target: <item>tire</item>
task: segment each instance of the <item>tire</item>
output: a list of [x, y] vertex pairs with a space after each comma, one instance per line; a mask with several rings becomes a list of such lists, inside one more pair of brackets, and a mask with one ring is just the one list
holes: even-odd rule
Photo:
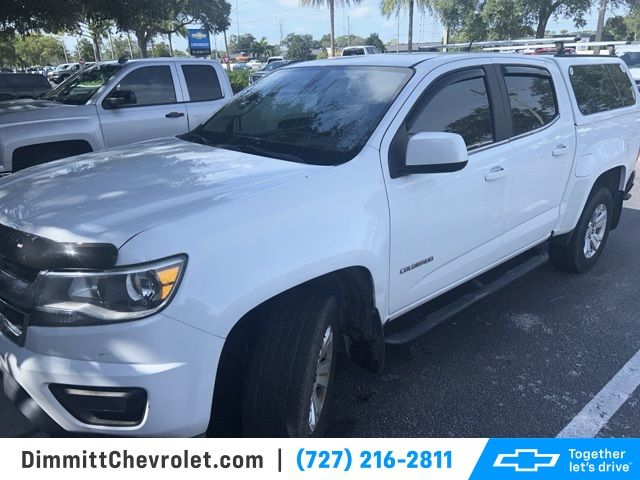
[[[341, 309], [338, 300], [334, 295], [310, 289], [305, 289], [279, 298], [268, 306], [261, 319], [261, 327], [250, 353], [243, 397], [242, 414], [243, 435], [249, 437], [320, 437], [326, 429], [329, 405], [335, 377]], [[311, 422], [312, 394], [320, 408], [315, 422]], [[318, 371], [324, 380], [317, 381]]]
[[[602, 253], [607, 242], [614, 213], [612, 193], [608, 189], [601, 187], [590, 196], [567, 246], [550, 244], [550, 257], [555, 266], [562, 270], [577, 273], [584, 273], [594, 266]], [[602, 219], [602, 213], [607, 213], [603, 220], [596, 222], [598, 218]], [[587, 232], [592, 242], [588, 243]]]

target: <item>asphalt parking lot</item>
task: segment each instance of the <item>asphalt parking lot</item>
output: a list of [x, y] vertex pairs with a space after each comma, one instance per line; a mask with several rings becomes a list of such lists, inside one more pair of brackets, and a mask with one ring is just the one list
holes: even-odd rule
[[[436, 328], [423, 338], [409, 345], [387, 349], [387, 361], [382, 375], [372, 375], [344, 362], [340, 371], [328, 435], [338, 437], [550, 437], [558, 435], [595, 398], [605, 394], [613, 398], [622, 398], [620, 409], [596, 412], [607, 421], [597, 435], [609, 437], [640, 437], [640, 388], [633, 393], [615, 390], [622, 383], [629, 389], [629, 383], [612, 381], [640, 349], [640, 188], [636, 187], [631, 201], [627, 202], [620, 226], [610, 237], [607, 247], [596, 267], [586, 275], [571, 275], [560, 272], [547, 265]], [[0, 393], [0, 437], [40, 435], [4, 397]]]

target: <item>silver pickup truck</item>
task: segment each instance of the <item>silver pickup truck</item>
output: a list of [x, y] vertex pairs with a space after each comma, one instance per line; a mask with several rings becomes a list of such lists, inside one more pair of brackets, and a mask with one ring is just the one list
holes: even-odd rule
[[233, 94], [227, 77], [219, 62], [195, 59], [159, 58], [100, 63], [82, 70], [39, 99], [0, 102], [0, 175], [66, 157], [146, 140], [186, 133], [205, 121], [232, 98]]

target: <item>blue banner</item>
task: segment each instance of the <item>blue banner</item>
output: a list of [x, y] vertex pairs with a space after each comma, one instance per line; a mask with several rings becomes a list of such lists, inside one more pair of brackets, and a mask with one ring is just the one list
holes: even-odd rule
[[196, 56], [207, 56], [211, 54], [211, 46], [209, 34], [206, 30], [202, 29], [188, 29], [188, 36], [189, 50], [191, 55]]
[[581, 480], [634, 479], [640, 478], [640, 439], [490, 439], [471, 475], [471, 480], [522, 480], [577, 479]]

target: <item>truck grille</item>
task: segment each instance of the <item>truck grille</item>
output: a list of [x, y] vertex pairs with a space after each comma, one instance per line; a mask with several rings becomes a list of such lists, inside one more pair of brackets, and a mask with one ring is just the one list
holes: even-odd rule
[[17, 344], [24, 345], [29, 317], [29, 313], [32, 309], [35, 302], [35, 276], [33, 272], [3, 258], [0, 262], [0, 331]]
[[26, 331], [29, 318], [28, 314], [16, 308], [11, 306], [6, 302], [0, 299], [0, 331], [12, 341], [22, 346], [24, 345], [26, 337]]

